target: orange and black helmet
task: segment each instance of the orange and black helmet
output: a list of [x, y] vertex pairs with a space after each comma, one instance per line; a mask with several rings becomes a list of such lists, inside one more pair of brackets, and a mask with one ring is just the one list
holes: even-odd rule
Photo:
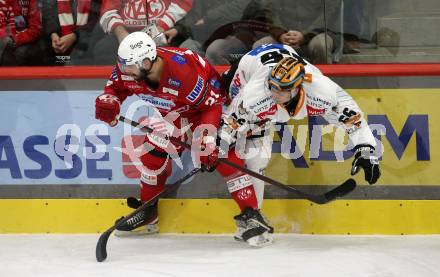
[[274, 87], [279, 90], [289, 90], [293, 88], [298, 87], [302, 82], [304, 78], [305, 74], [304, 63], [302, 59], [297, 59], [293, 57], [285, 57], [275, 65], [271, 71], [268, 82], [269, 82], [269, 87]]

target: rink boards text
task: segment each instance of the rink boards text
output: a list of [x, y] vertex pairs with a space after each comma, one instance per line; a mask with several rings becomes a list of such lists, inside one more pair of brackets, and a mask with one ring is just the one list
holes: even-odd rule
[[[123, 137], [122, 126], [110, 128], [94, 119], [94, 99], [99, 92], [95, 91], [40, 92], [1, 92], [5, 100], [1, 104], [0, 114], [5, 117], [16, 116], [13, 120], [0, 128], [0, 168], [1, 184], [108, 184], [137, 183], [138, 172], [132, 168], [132, 161], [114, 149], [122, 146]], [[435, 169], [436, 156], [439, 151], [435, 151], [439, 128], [431, 123], [437, 122], [439, 114], [435, 107], [439, 100], [434, 91], [429, 89], [393, 90], [369, 90], [349, 90], [367, 115], [368, 122], [379, 145], [378, 151], [383, 152], [381, 159], [383, 174], [380, 183], [389, 185], [416, 184], [440, 184]], [[352, 153], [349, 146], [335, 151], [335, 129], [331, 130], [323, 126], [327, 124], [319, 117], [311, 117], [310, 121], [290, 122], [288, 126], [278, 125], [275, 129], [272, 159], [266, 173], [288, 183], [301, 184], [328, 184], [335, 180], [340, 180], [348, 175]], [[105, 146], [105, 153], [97, 158], [93, 154], [97, 148]], [[37, 103], [33, 106], [26, 103], [30, 93]], [[103, 135], [90, 126], [101, 125], [98, 130], [106, 130]], [[70, 130], [66, 125], [78, 125], [78, 130]], [[291, 136], [288, 144], [284, 143], [286, 134]], [[61, 127], [64, 135], [56, 139]], [[305, 128], [307, 134], [297, 137]], [[320, 139], [312, 139], [311, 133]], [[400, 177], [404, 170], [406, 178]], [[70, 163], [65, 162], [67, 154]], [[143, 137], [140, 133], [133, 135]]]

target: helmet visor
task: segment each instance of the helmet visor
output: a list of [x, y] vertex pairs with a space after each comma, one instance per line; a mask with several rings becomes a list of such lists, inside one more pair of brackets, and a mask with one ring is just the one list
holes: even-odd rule
[[272, 85], [269, 81], [269, 87], [271, 92], [272, 98], [277, 104], [280, 104], [288, 102], [298, 94], [300, 88], [296, 87], [288, 89], [282, 89], [278, 86], [276, 85]]
[[139, 70], [138, 66], [135, 64], [130, 64], [128, 65], [126, 60], [120, 57], [118, 57], [118, 62], [117, 60], [118, 66], [120, 70], [123, 74], [129, 74], [127, 75], [134, 74], [135, 74], [140, 71]]

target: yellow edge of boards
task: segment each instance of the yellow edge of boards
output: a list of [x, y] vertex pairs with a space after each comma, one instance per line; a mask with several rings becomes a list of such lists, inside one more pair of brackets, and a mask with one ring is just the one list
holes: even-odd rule
[[[276, 232], [283, 233], [316, 234], [383, 234], [387, 235], [406, 234], [440, 234], [440, 201], [434, 200], [338, 200], [325, 205], [317, 205], [305, 200], [273, 200], [269, 199], [264, 202], [263, 212], [268, 217]], [[111, 226], [117, 218], [132, 211], [122, 199], [0, 199], [0, 233], [98, 233], [102, 232]], [[159, 204], [160, 222], [159, 226], [161, 233], [189, 233], [210, 234], [231, 233], [235, 231], [233, 216], [239, 212], [234, 202], [227, 199], [162, 199]]]

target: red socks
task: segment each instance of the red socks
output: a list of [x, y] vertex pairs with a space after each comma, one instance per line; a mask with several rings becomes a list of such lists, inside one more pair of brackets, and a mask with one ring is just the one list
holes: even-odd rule
[[[154, 156], [150, 154], [145, 154], [141, 159], [144, 167], [141, 173], [140, 184], [141, 188], [140, 193], [140, 197], [142, 202], [148, 201], [164, 190], [165, 186], [166, 179], [170, 176], [171, 172], [171, 160], [169, 159]], [[165, 162], [167, 163], [165, 166]], [[145, 169], [148, 168], [149, 170]]]
[[[258, 209], [258, 203], [254, 189], [252, 180], [251, 180], [250, 176], [241, 172], [236, 169], [222, 163], [217, 166], [217, 171], [223, 176], [227, 184], [230, 193], [232, 197], [239, 206], [242, 212], [246, 207], [251, 207], [254, 209]], [[244, 161], [238, 157], [233, 149], [228, 152], [228, 160], [243, 167], [244, 167]]]

